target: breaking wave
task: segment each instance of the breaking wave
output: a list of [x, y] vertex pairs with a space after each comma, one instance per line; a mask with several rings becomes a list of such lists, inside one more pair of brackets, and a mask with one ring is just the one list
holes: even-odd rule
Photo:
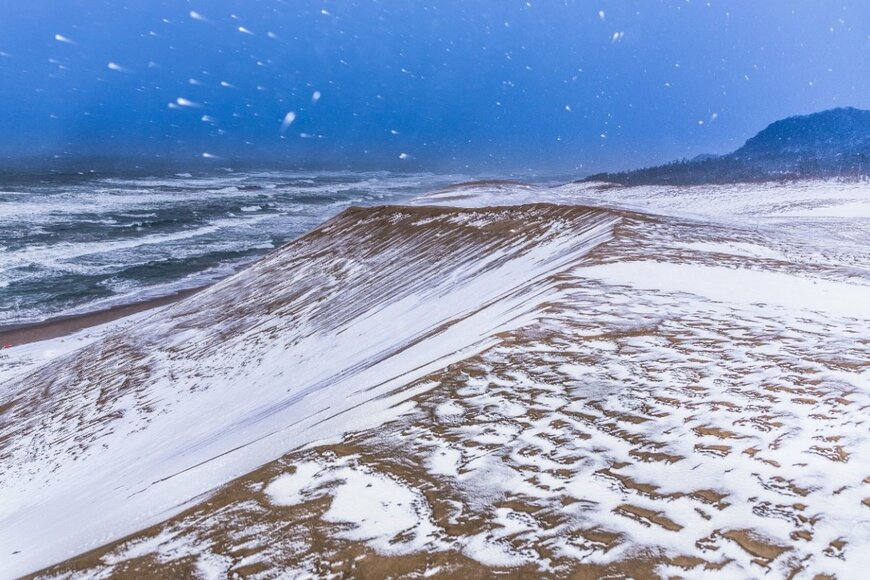
[[36, 322], [55, 316], [86, 312], [214, 282], [214, 271], [239, 267], [307, 231], [351, 205], [370, 205], [401, 202], [435, 186], [457, 180], [456, 176], [396, 175], [385, 173], [316, 173], [268, 172], [195, 177], [190, 175], [131, 179], [113, 178], [60, 182], [0, 183], [0, 328]]

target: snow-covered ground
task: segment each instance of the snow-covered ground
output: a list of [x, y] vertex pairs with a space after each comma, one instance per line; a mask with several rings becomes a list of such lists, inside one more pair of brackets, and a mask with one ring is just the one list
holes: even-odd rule
[[[3, 569], [14, 575], [58, 561], [163, 520], [214, 488], [308, 442], [356, 428], [380, 424], [396, 413], [392, 406], [418, 393], [400, 388], [409, 381], [494, 346], [498, 334], [532, 323], [539, 305], [552, 297], [553, 287], [544, 277], [568, 267], [609, 236], [616, 217], [604, 211], [517, 208], [502, 211], [360, 210], [345, 215], [245, 271], [193, 297], [129, 324], [108, 329], [100, 338], [37, 367], [27, 364], [6, 381], [2, 393], [3, 470], [0, 481], [0, 543], [6, 550]], [[22, 359], [42, 350], [63, 351], [69, 341], [21, 347]], [[7, 368], [18, 349], [7, 349]]]
[[814, 218], [842, 218], [850, 220], [870, 217], [870, 182], [805, 181], [801, 182], [689, 186], [641, 186], [625, 188], [613, 184], [578, 182], [553, 187], [527, 186], [481, 182], [481, 186], [458, 189], [448, 188], [418, 197], [412, 202], [419, 205], [447, 205], [457, 207], [477, 207], [536, 202], [558, 203], [567, 205], [584, 204], [607, 207], [633, 209], [662, 215], [692, 217], [714, 217], [725, 220], [749, 221], [753, 219], [807, 217]]
[[870, 563], [870, 332], [870, 185], [811, 183], [722, 187], [622, 189], [582, 183], [552, 188], [494, 185], [440, 191], [415, 201], [473, 209], [396, 208], [352, 211], [208, 291], [140, 319], [59, 341], [9, 349], [0, 356], [0, 461], [0, 560], [7, 575], [26, 573], [134, 534], [55, 571], [104, 576], [118, 570], [187, 570], [202, 576], [287, 571], [317, 575], [479, 573], [487, 566], [563, 576], [581, 569], [638, 575], [851, 577]]

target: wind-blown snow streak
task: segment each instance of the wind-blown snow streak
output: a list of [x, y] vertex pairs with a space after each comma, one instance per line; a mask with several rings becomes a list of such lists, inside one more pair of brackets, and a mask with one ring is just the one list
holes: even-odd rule
[[240, 273], [195, 296], [128, 325], [110, 328], [100, 339], [48, 363], [16, 373], [0, 390], [0, 568], [5, 576], [28, 573], [166, 519], [220, 485], [311, 441], [378, 424], [409, 407], [393, 407], [432, 386], [399, 389], [416, 379], [497, 344], [497, 335], [531, 324], [558, 291], [555, 275], [576, 266], [593, 247], [608, 239], [620, 216], [607, 210], [531, 205], [510, 208], [471, 210], [393, 207], [351, 210]]

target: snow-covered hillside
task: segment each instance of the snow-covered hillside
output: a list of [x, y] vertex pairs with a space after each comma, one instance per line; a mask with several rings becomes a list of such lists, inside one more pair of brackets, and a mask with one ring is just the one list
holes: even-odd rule
[[499, 334], [531, 323], [554, 293], [553, 274], [566, 269], [610, 235], [617, 216], [607, 211], [538, 205], [498, 210], [401, 209], [351, 210], [247, 270], [187, 300], [109, 332], [91, 344], [7, 380], [2, 392], [0, 523], [3, 569], [12, 574], [29, 572], [163, 520], [212, 489], [300, 445], [353, 428], [376, 425], [395, 414], [391, 407], [421, 391], [400, 389], [410, 381], [495, 345]]
[[809, 115], [789, 117], [775, 122], [748, 140], [738, 150], [722, 155], [700, 155], [690, 160], [677, 161], [666, 165], [610, 174], [598, 174], [588, 179], [634, 186], [655, 184], [676, 185], [701, 184], [757, 183], [761, 181], [788, 179], [867, 179], [870, 175], [870, 111], [844, 107], [817, 112]]
[[450, 189], [423, 197], [416, 206], [351, 210], [232, 278], [171, 307], [76, 338], [4, 351], [0, 397], [0, 559], [5, 575], [23, 574], [72, 558], [47, 574], [245, 574], [382, 575], [483, 574], [496, 568], [534, 575], [593, 574], [848, 577], [870, 563], [870, 283], [866, 186], [816, 183], [793, 186], [621, 189], [587, 183], [548, 188], [495, 184]]

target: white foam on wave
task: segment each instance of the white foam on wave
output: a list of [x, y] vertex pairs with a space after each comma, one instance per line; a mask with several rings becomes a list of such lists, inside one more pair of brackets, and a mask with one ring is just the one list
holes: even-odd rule
[[0, 256], [0, 271], [34, 262], [51, 264], [85, 256], [112, 253], [127, 249], [139, 248], [143, 246], [163, 244], [204, 236], [215, 233], [222, 229], [232, 227], [249, 226], [266, 219], [267, 216], [254, 216], [243, 220], [237, 219], [215, 220], [207, 225], [196, 228], [173, 233], [152, 235], [111, 242], [64, 243], [31, 247]]
[[[387, 172], [329, 172], [265, 171], [198, 176], [184, 173], [171, 177], [101, 178], [91, 182], [17, 188], [23, 191], [4, 192], [0, 210], [0, 277], [7, 288], [11, 284], [41, 285], [46, 298], [30, 295], [0, 310], [0, 319], [9, 325], [35, 322], [59, 315], [91, 311], [107, 306], [103, 298], [59, 312], [55, 295], [85, 277], [106, 277], [86, 282], [117, 291], [108, 304], [127, 303], [163, 290], [191, 286], [183, 264], [173, 265], [175, 280], [138, 288], [133, 280], [112, 279], [112, 275], [132, 267], [173, 260], [191, 260], [191, 268], [197, 268], [196, 257], [222, 252], [233, 253], [273, 249], [273, 240], [284, 241], [301, 234], [350, 205], [368, 205], [403, 200], [415, 189], [422, 189], [427, 182], [450, 182], [454, 177], [425, 174], [394, 175]], [[216, 280], [209, 272], [191, 272], [202, 284]], [[175, 226], [167, 222], [176, 208], [183, 212]], [[84, 224], [88, 228], [80, 234], [74, 233]], [[19, 240], [31, 240], [40, 239], [25, 246]], [[146, 223], [151, 217], [160, 220], [157, 224]]]

